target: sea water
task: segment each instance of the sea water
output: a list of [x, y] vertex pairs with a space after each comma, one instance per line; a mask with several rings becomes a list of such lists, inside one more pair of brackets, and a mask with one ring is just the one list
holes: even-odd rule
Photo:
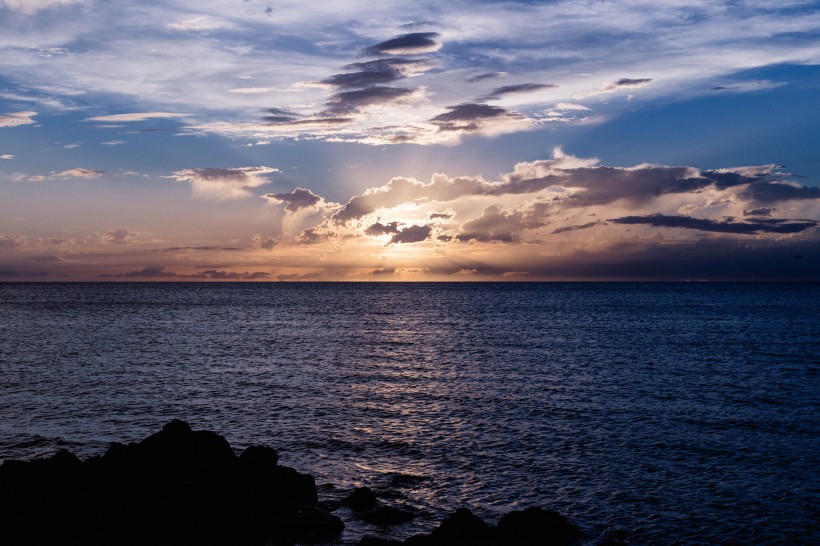
[[465, 505], [490, 523], [508, 511], [534, 505], [556, 510], [583, 528], [587, 545], [613, 537], [632, 544], [715, 544], [738, 543], [819, 544], [818, 511], [820, 496], [820, 284], [497, 283], [427, 284], [0, 284], [0, 459], [40, 457], [64, 447], [83, 457], [102, 453], [110, 441], [138, 441], [175, 417], [224, 435], [238, 451], [251, 444], [271, 445], [281, 453], [280, 463], [314, 475], [325, 498], [364, 484], [383, 494], [388, 503], [418, 512], [415, 522], [390, 529], [372, 527], [340, 511], [348, 526], [339, 542], [352, 544], [365, 533], [398, 539], [429, 530], [447, 513]]

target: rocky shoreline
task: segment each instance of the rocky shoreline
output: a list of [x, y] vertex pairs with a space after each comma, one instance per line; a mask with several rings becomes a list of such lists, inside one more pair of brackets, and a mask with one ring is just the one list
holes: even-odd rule
[[[365, 522], [384, 528], [413, 520], [414, 512], [383, 504], [369, 488], [358, 488], [337, 502], [319, 502], [314, 477], [280, 465], [276, 451], [266, 446], [250, 446], [237, 456], [225, 438], [212, 431], [194, 431], [187, 423], [175, 419], [144, 440], [126, 445], [113, 442], [105, 454], [82, 461], [65, 449], [46, 459], [27, 461], [5, 461], [0, 468], [0, 527], [5, 545], [77, 544], [174, 545], [288, 545], [334, 543], [344, 529], [344, 522], [333, 513], [343, 505]], [[533, 507], [505, 514], [496, 525], [489, 525], [465, 508], [454, 511], [430, 533], [398, 541], [366, 536], [357, 541], [359, 546], [462, 546], [569, 545], [581, 539], [580, 529], [555, 512]]]

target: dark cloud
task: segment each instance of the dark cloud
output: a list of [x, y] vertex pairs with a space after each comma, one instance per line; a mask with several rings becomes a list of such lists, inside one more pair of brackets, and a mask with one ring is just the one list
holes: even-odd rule
[[392, 222], [385, 225], [379, 222], [376, 222], [370, 226], [365, 230], [365, 234], [371, 236], [379, 236], [387, 234], [397, 234], [399, 231], [399, 222]]
[[724, 170], [708, 170], [700, 172], [701, 176], [714, 182], [716, 188], [721, 190], [736, 186], [748, 184], [764, 180], [771, 176], [770, 172], [760, 172], [752, 174], [743, 173]]
[[388, 104], [396, 102], [414, 93], [415, 89], [400, 88], [384, 86], [372, 86], [366, 88], [340, 92], [331, 96], [327, 104], [328, 111], [335, 113], [343, 113], [356, 112], [365, 107], [378, 104]]
[[657, 214], [642, 216], [633, 216], [611, 219], [612, 222], [622, 224], [642, 224], [660, 227], [667, 227], [693, 229], [701, 231], [742, 234], [775, 233], [798, 233], [817, 226], [818, 222], [812, 220], [770, 219], [761, 218], [751, 221], [737, 222], [730, 219], [719, 221], [707, 219], [702, 219], [685, 216], [673, 216]]
[[442, 44], [435, 39], [440, 35], [435, 32], [416, 32], [401, 35], [367, 48], [363, 50], [363, 54], [371, 56], [378, 56], [386, 54], [391, 55], [412, 55], [432, 52], [440, 49]]
[[605, 204], [620, 199], [627, 199], [637, 202], [645, 202], [652, 198], [669, 193], [681, 193], [694, 191], [713, 184], [711, 180], [701, 177], [692, 177], [690, 169], [683, 167], [650, 167], [634, 169], [628, 169], [609, 167], [584, 167], [564, 170], [543, 177], [529, 178], [514, 173], [506, 178], [505, 183], [488, 189], [488, 193], [498, 195], [509, 194], [532, 193], [554, 186], [584, 189], [567, 198], [566, 203], [572, 206], [587, 206]]
[[329, 238], [327, 234], [320, 231], [316, 228], [310, 228], [302, 231], [296, 238], [296, 242], [300, 244], [315, 244], [320, 243], [325, 241]]
[[649, 78], [634, 79], [626, 78], [621, 78], [609, 86], [613, 88], [630, 87], [636, 87], [644, 85], [653, 81]]
[[509, 85], [497, 88], [492, 90], [491, 93], [482, 98], [481, 100], [493, 100], [498, 99], [506, 95], [516, 93], [537, 91], [538, 90], [550, 88], [556, 88], [557, 86], [553, 84], [522, 83], [524, 84]]
[[763, 204], [773, 203], [788, 200], [820, 199], [820, 188], [802, 186], [777, 182], [763, 182], [750, 184], [741, 194], [741, 197]]
[[433, 61], [426, 59], [383, 58], [371, 61], [350, 64], [344, 67], [352, 72], [337, 74], [325, 79], [321, 83], [341, 88], [359, 88], [388, 83], [405, 78], [409, 75], [427, 71], [435, 65]]
[[340, 88], [357, 88], [366, 87], [372, 85], [389, 83], [404, 77], [396, 70], [389, 67], [384, 68], [339, 74], [334, 75], [320, 82]]
[[299, 119], [298, 120], [278, 122], [271, 122], [270, 125], [274, 125], [286, 127], [301, 128], [312, 128], [335, 127], [344, 125], [354, 121], [354, 118], [337, 116], [329, 115], [331, 116], [318, 116]]
[[419, 21], [417, 22], [413, 22], [400, 25], [399, 28], [406, 30], [412, 30], [414, 29], [433, 25], [433, 21]]
[[217, 270], [206, 270], [199, 273], [189, 275], [176, 273], [169, 271], [165, 271], [165, 266], [148, 266], [141, 269], [125, 273], [109, 274], [101, 274], [97, 277], [104, 278], [168, 278], [191, 279], [235, 280], [251, 280], [270, 277], [267, 272], [246, 272], [242, 273]]
[[308, 189], [298, 187], [288, 193], [276, 193], [278, 194], [269, 193], [261, 196], [277, 203], [286, 203], [285, 210], [294, 213], [303, 208], [308, 208], [314, 206], [323, 199]]
[[396, 243], [414, 243], [424, 241], [431, 235], [432, 229], [429, 225], [414, 225], [402, 229], [393, 235], [390, 241], [391, 244]]
[[579, 225], [567, 226], [555, 229], [551, 234], [557, 234], [582, 230], [588, 229], [600, 225], [604, 225], [607, 223], [600, 221], [591, 222]]
[[484, 80], [489, 79], [503, 77], [507, 75], [507, 72], [485, 72], [466, 78], [465, 81], [469, 83], [473, 83]]
[[265, 272], [246, 272], [242, 273], [234, 272], [229, 272], [218, 270], [206, 270], [197, 275], [206, 278], [214, 280], [250, 280], [261, 279], [270, 277], [270, 274]]
[[430, 122], [438, 127], [438, 131], [458, 131], [473, 132], [480, 131], [488, 121], [508, 120], [521, 121], [525, 119], [521, 114], [500, 107], [479, 103], [463, 103], [458, 105], [450, 107], [448, 111], [432, 118]]
[[[789, 239], [773, 240], [738, 240], [734, 238], [706, 237], [684, 244], [658, 244], [654, 241], [642, 239], [627, 241], [591, 252], [581, 250], [565, 255], [548, 258], [536, 252], [512, 262], [491, 262], [465, 257], [456, 263], [446, 259], [430, 263], [430, 272], [440, 274], [454, 274], [463, 269], [475, 269], [479, 275], [497, 276], [511, 270], [528, 271], [531, 279], [622, 280], [689, 281], [694, 280], [733, 281], [816, 281], [820, 278], [820, 247], [816, 240], [806, 241]], [[793, 259], [800, 254], [802, 259]]]
[[443, 212], [433, 212], [428, 215], [428, 219], [432, 220], [437, 219], [449, 219], [454, 217], [455, 213], [451, 211], [447, 211]]
[[178, 275], [173, 272], [165, 271], [165, 266], [147, 266], [141, 269], [125, 273], [111, 274], [100, 274], [99, 277], [104, 278], [166, 278], [177, 277]]
[[460, 241], [464, 242], [473, 241], [483, 242], [496, 241], [510, 243], [520, 241], [521, 232], [526, 229], [531, 229], [543, 226], [544, 222], [534, 219], [525, 218], [521, 212], [505, 212], [498, 206], [490, 206], [485, 209], [481, 217], [465, 222], [461, 227], [461, 232], [455, 237]]
[[268, 108], [266, 111], [267, 115], [262, 118], [264, 122], [277, 123], [293, 121], [297, 119], [298, 115], [292, 112], [285, 110], [277, 108]]
[[396, 268], [381, 268], [371, 271], [370, 274], [372, 276], [393, 276], [396, 272]]
[[777, 209], [771, 208], [767, 208], [763, 207], [761, 208], [757, 208], [749, 210], [743, 210], [743, 216], [771, 216], [771, 213]]

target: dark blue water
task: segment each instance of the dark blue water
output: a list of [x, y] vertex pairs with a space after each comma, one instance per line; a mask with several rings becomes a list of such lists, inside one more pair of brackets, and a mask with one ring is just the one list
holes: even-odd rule
[[725, 284], [0, 284], [0, 459], [41, 457], [63, 446], [83, 456], [102, 453], [109, 441], [137, 441], [175, 416], [225, 435], [237, 450], [258, 442], [278, 448], [283, 462], [343, 489], [362, 484], [395, 496], [392, 502], [423, 513], [414, 523], [383, 532], [341, 514], [350, 526], [341, 541], [349, 544], [366, 532], [399, 538], [431, 528], [444, 513], [465, 505], [490, 521], [512, 509], [535, 505], [560, 511], [583, 528], [589, 545], [616, 534], [632, 544], [819, 544], [820, 446], [820, 285]]

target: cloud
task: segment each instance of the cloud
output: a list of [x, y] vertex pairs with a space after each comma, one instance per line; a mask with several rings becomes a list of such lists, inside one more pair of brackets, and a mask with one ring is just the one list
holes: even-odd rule
[[232, 88], [227, 91], [231, 93], [244, 94], [259, 94], [268, 93], [276, 90], [276, 88], [266, 87], [242, 87], [238, 88]]
[[484, 183], [482, 179], [465, 177], [451, 179], [445, 175], [435, 174], [430, 183], [426, 184], [410, 178], [397, 177], [390, 180], [388, 184], [384, 186], [367, 190], [363, 195], [353, 197], [337, 212], [333, 215], [333, 219], [339, 222], [345, 222], [360, 218], [381, 208], [392, 207], [409, 202], [450, 201], [461, 196], [481, 193], [481, 188]]
[[152, 252], [170, 252], [193, 251], [211, 252], [234, 251], [239, 251], [244, 250], [238, 247], [202, 246], [180, 246], [176, 247], [171, 247], [155, 250]]
[[177, 22], [166, 24], [167, 29], [184, 32], [189, 31], [205, 31], [229, 27], [230, 25], [223, 21], [216, 21], [204, 16], [200, 16], [181, 20]]
[[2, 154], [1, 156], [0, 154], [0, 159], [5, 160], [11, 160], [16, 158], [16, 156], [12, 154]]
[[399, 222], [391, 222], [387, 224], [383, 224], [378, 221], [370, 226], [365, 230], [365, 234], [371, 236], [381, 236], [391, 234], [397, 234], [399, 231]]
[[101, 274], [97, 277], [104, 278], [129, 278], [152, 279], [167, 279], [171, 278], [180, 279], [199, 279], [222, 280], [256, 280], [270, 278], [270, 273], [260, 271], [254, 272], [238, 272], [210, 269], [194, 274], [184, 274], [166, 270], [164, 265], [157, 266], [147, 266], [140, 269], [124, 273], [106, 274]]
[[557, 234], [582, 230], [588, 229], [600, 225], [606, 225], [606, 223], [601, 221], [597, 221], [595, 222], [591, 222], [579, 225], [566, 226], [558, 228], [552, 231], [552, 234]]
[[493, 135], [519, 131], [533, 127], [531, 121], [520, 113], [508, 110], [504, 108], [480, 103], [464, 103], [449, 107], [448, 111], [438, 115], [429, 120], [431, 124], [435, 125], [439, 132], [450, 132], [458, 134], [466, 134], [471, 133]]
[[9, 112], [4, 114], [0, 114], [0, 128], [5, 127], [13, 127], [23, 125], [33, 124], [37, 122], [31, 118], [39, 114], [34, 111], [20, 111], [18, 112]]
[[455, 212], [451, 210], [440, 212], [432, 212], [428, 215], [428, 219], [432, 220], [439, 219], [445, 219], [443, 220], [449, 219], [455, 216]]
[[106, 115], [85, 118], [84, 121], [93, 121], [119, 123], [126, 122], [136, 122], [145, 121], [151, 119], [169, 119], [186, 117], [187, 114], [163, 112], [137, 112], [135, 113], [130, 113]]
[[303, 208], [307, 208], [315, 206], [324, 201], [322, 197], [318, 196], [308, 189], [298, 187], [288, 193], [280, 193], [276, 194], [270, 193], [261, 196], [275, 204], [279, 204], [286, 203], [285, 210], [289, 212], [294, 213]]
[[474, 75], [469, 77], [464, 80], [469, 83], [473, 83], [489, 79], [499, 78], [501, 77], [505, 77], [509, 74], [506, 72], [501, 71], [497, 72], [485, 72]]
[[16, 11], [28, 15], [33, 15], [40, 11], [57, 7], [80, 3], [85, 3], [86, 0], [0, 0], [0, 5], [12, 11]]
[[748, 210], [744, 209], [742, 212], [744, 216], [771, 216], [772, 212], [777, 210], [773, 208], [762, 207]]
[[620, 79], [612, 83], [601, 89], [591, 91], [577, 95], [576, 98], [582, 98], [607, 93], [626, 88], [638, 88], [648, 86], [653, 80], [650, 78], [620, 78]]
[[192, 186], [192, 193], [194, 197], [219, 201], [249, 197], [252, 196], [250, 189], [268, 184], [269, 180], [261, 175], [279, 172], [279, 169], [263, 166], [258, 167], [220, 168], [210, 168], [188, 169], [176, 171], [171, 175], [166, 177], [179, 181], [190, 182]]
[[120, 228], [106, 232], [100, 234], [100, 240], [105, 243], [123, 245], [133, 243], [138, 238], [140, 234], [124, 228]]
[[480, 217], [466, 222], [461, 227], [461, 231], [456, 235], [456, 239], [463, 242], [473, 241], [484, 242], [496, 241], [508, 243], [518, 242], [521, 238], [521, 234], [524, 230], [540, 227], [545, 224], [539, 220], [525, 218], [521, 211], [504, 211], [496, 204], [485, 209]]
[[435, 32], [417, 32], [415, 33], [404, 34], [369, 47], [363, 50], [364, 55], [377, 56], [386, 54], [391, 55], [412, 55], [435, 52], [441, 48], [442, 44], [435, 39], [440, 35]]
[[491, 92], [480, 100], [494, 100], [502, 98], [503, 96], [515, 93], [530, 92], [558, 87], [557, 85], [551, 84], [524, 83], [520, 84], [510, 85], [493, 89]]
[[54, 174], [51, 178], [66, 178], [71, 177], [76, 178], [95, 179], [106, 173], [106, 171], [92, 169], [74, 168]]
[[117, 146], [121, 145], [126, 144], [126, 142], [121, 140], [112, 140], [108, 141], [104, 141], [100, 143], [103, 145], [108, 146]]
[[435, 62], [429, 59], [382, 58], [377, 60], [348, 64], [344, 68], [355, 71], [339, 74], [335, 74], [319, 82], [324, 84], [339, 88], [359, 88], [388, 83], [426, 72], [435, 66]]
[[280, 239], [278, 236], [272, 237], [267, 237], [258, 233], [251, 236], [251, 244], [254, 248], [259, 249], [268, 250], [272, 249], [278, 245]]
[[327, 104], [328, 111], [332, 113], [346, 113], [357, 112], [369, 106], [396, 103], [411, 97], [416, 93], [416, 89], [401, 88], [382, 86], [372, 86], [367, 88], [339, 92], [331, 96]]
[[413, 243], [425, 241], [430, 235], [433, 229], [428, 225], [414, 225], [399, 230], [391, 238], [390, 243]]
[[820, 199], [820, 188], [803, 186], [798, 184], [786, 183], [775, 181], [773, 182], [763, 182], [750, 184], [741, 195], [744, 198], [749, 199], [757, 203], [767, 204], [790, 200], [799, 200]]
[[785, 234], [798, 233], [817, 226], [819, 222], [812, 220], [770, 219], [761, 218], [753, 221], [736, 222], [730, 219], [720, 221], [682, 216], [671, 216], [659, 214], [642, 216], [633, 216], [611, 219], [612, 222], [622, 224], [645, 224], [654, 226], [692, 229], [702, 231], [741, 234], [778, 233]]

